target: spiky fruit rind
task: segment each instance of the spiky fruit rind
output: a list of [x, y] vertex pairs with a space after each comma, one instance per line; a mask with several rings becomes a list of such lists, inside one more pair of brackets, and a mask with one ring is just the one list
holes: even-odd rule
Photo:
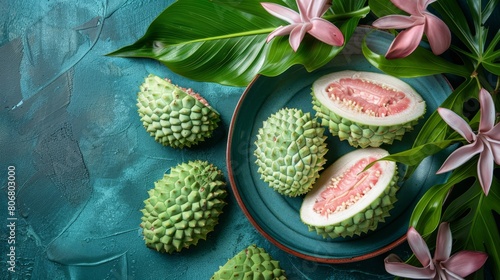
[[[390, 210], [394, 208], [394, 204], [397, 200], [396, 194], [399, 189], [398, 180], [398, 169], [395, 162], [385, 161], [380, 161], [384, 166], [384, 178], [377, 187], [377, 196], [367, 195], [362, 202], [355, 207], [344, 210], [340, 219], [334, 218], [335, 213], [328, 216], [328, 220], [313, 220], [318, 218], [317, 214], [312, 214], [312, 207], [321, 191], [325, 190], [328, 181], [342, 173], [354, 161], [361, 158], [356, 156], [361, 154], [368, 155], [371, 153], [378, 153], [377, 157], [381, 158], [389, 153], [379, 148], [365, 148], [367, 149], [356, 150], [345, 155], [339, 159], [324, 171], [322, 177], [318, 181], [313, 190], [305, 197], [300, 210], [301, 219], [308, 227], [310, 231], [315, 231], [324, 238], [350, 237], [357, 236], [367, 233], [376, 229], [380, 223], [385, 222], [386, 218], [390, 216]], [[349, 159], [350, 155], [355, 158]]]
[[[326, 75], [314, 82], [312, 90], [312, 100], [313, 108], [316, 112], [316, 116], [320, 119], [323, 126], [327, 127], [332, 135], [338, 136], [341, 141], [346, 140], [354, 147], [378, 147], [384, 144], [392, 144], [394, 140], [401, 140], [404, 134], [412, 130], [425, 113], [425, 102], [419, 94], [410, 86], [401, 80], [385, 74], [366, 72], [359, 72], [347, 70]], [[336, 81], [346, 77], [352, 77], [362, 80], [368, 84], [375, 85], [385, 88], [390, 87], [395, 91], [405, 93], [407, 97], [411, 99], [411, 103], [405, 113], [388, 117], [363, 116], [361, 113], [357, 114], [355, 110], [348, 108], [339, 102], [332, 102], [324, 91], [330, 82]]]
[[155, 140], [163, 145], [178, 148], [190, 147], [196, 145], [212, 136], [213, 132], [217, 127], [220, 120], [220, 116], [218, 112], [211, 107], [200, 95], [192, 92], [192, 90], [179, 87], [173, 84], [168, 80], [163, 79], [150, 73], [141, 86], [137, 96], [137, 103], [138, 111], [142, 122], [148, 133], [155, 138]]
[[196, 160], [180, 164], [170, 169], [170, 173], [164, 174], [163, 178], [155, 182], [155, 187], [148, 191], [150, 197], [144, 201], [145, 207], [140, 211], [143, 213], [141, 225], [146, 246], [161, 252], [173, 253], [197, 244], [199, 240], [205, 240], [208, 233], [213, 231], [224, 206], [227, 204], [225, 200], [227, 193], [222, 171], [213, 165], [205, 161]]
[[263, 122], [263, 126], [258, 130], [257, 139], [255, 142], [256, 148], [253, 153], [257, 158], [255, 162], [258, 167], [258, 171], [263, 181], [267, 182], [269, 186], [281, 194], [288, 196], [293, 197], [306, 193], [311, 189], [315, 181], [319, 176], [319, 171], [323, 169], [323, 166], [326, 161], [324, 156], [327, 152], [325, 140], [324, 129], [316, 119], [311, 117], [310, 113], [304, 113], [302, 110], [294, 108], [282, 108]]
[[251, 245], [240, 252], [232, 258], [227, 261], [224, 265], [219, 267], [219, 269], [211, 278], [211, 280], [235, 279], [251, 279], [274, 280], [286, 280], [285, 271], [281, 268], [278, 261], [272, 259], [272, 257], [262, 248], [258, 247], [255, 245]]

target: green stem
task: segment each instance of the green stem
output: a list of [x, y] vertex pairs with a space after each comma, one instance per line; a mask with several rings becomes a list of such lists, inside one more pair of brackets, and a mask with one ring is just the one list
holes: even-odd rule
[[475, 78], [477, 81], [478, 85], [478, 89], [484, 88], [488, 91], [493, 93], [494, 89], [490, 84], [486, 78], [484, 74], [484, 69], [478, 67], [475, 69], [475, 73], [477, 73], [476, 77]]
[[[189, 44], [208, 41], [213, 40], [219, 40], [256, 35], [267, 34], [271, 32], [278, 27], [271, 27], [269, 28], [265, 28], [254, 30], [234, 33], [221, 35], [219, 36], [215, 36], [207, 38], [202, 38], [185, 42], [182, 44]], [[370, 12], [370, 8], [368, 6], [358, 10], [346, 13], [340, 14], [336, 14], [323, 17], [325, 19], [330, 21], [334, 21], [352, 18], [353, 17], [364, 17]]]
[[202, 42], [213, 40], [229, 39], [232, 38], [250, 36], [256, 35], [265, 34], [272, 32], [277, 27], [272, 27], [270, 28], [264, 28], [256, 30], [247, 31], [221, 35], [219, 36], [215, 36], [206, 38], [202, 38], [185, 42], [182, 43], [184, 44], [189, 44], [193, 43]]

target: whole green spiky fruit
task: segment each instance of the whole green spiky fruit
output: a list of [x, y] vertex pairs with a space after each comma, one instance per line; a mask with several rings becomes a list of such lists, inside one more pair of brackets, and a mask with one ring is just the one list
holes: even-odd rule
[[425, 113], [425, 102], [419, 94], [409, 85], [400, 79], [384, 74], [368, 72], [346, 70], [325, 75], [314, 82], [312, 89], [312, 102], [316, 115], [329, 130], [332, 135], [338, 136], [340, 140], [347, 140], [351, 146], [364, 148], [369, 147], [378, 147], [384, 144], [392, 144], [394, 140], [401, 140], [405, 133], [412, 130]]
[[219, 113], [210, 106], [207, 101], [190, 89], [181, 88], [173, 84], [168, 80], [162, 79], [156, 75], [150, 74], [141, 86], [137, 96], [137, 105], [139, 114], [144, 127], [156, 141], [166, 146], [170, 146], [176, 148], [190, 147], [199, 143], [212, 136], [214, 130], [217, 128], [220, 117]]
[[250, 279], [273, 280], [286, 280], [285, 271], [280, 268], [278, 261], [272, 259], [272, 257], [262, 248], [260, 248], [255, 245], [251, 245], [240, 252], [232, 258], [228, 260], [224, 266], [219, 267], [219, 269], [211, 278], [211, 280], [235, 279]]
[[155, 187], [148, 191], [150, 197], [144, 201], [143, 217], [140, 225], [143, 230], [144, 239], [147, 246], [161, 252], [173, 253], [197, 244], [200, 239], [205, 240], [208, 233], [213, 231], [223, 207], [227, 204], [225, 200], [227, 193], [222, 171], [208, 162], [198, 160], [180, 164], [170, 169], [170, 173], [165, 174], [163, 178], [155, 182]]
[[[307, 225], [311, 231], [315, 231], [324, 237], [350, 237], [363, 234], [376, 229], [380, 223], [384, 222], [397, 199], [396, 195], [399, 188], [397, 184], [398, 176], [396, 163], [392, 161], [376, 161], [390, 154], [381, 148], [366, 148], [352, 151], [339, 158], [330, 166], [322, 172], [314, 187], [304, 198], [300, 211], [301, 220]], [[370, 163], [375, 163], [369, 168], [365, 170]]]
[[293, 197], [306, 193], [311, 189], [314, 182], [319, 176], [319, 171], [323, 169], [323, 166], [326, 161], [324, 157], [327, 151], [324, 133], [324, 129], [316, 119], [311, 118], [310, 113], [304, 113], [302, 110], [294, 108], [283, 108], [263, 122], [263, 126], [258, 131], [257, 139], [255, 142], [256, 147], [254, 154], [257, 158], [255, 162], [257, 164], [261, 179], [269, 184], [270, 186], [281, 194]]

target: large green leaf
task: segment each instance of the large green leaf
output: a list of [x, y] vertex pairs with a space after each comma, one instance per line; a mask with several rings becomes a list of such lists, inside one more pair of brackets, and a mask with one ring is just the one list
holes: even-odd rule
[[[257, 0], [234, 1], [224, 0], [209, 1], [205, 0], [178, 0], [164, 10], [151, 24], [143, 37], [131, 45], [122, 48], [110, 54], [114, 56], [131, 57], [143, 57], [155, 59], [161, 62], [174, 72], [195, 80], [220, 83], [228, 85], [245, 86], [258, 74], [269, 76], [277, 76], [293, 65], [302, 64], [309, 71], [315, 70], [328, 62], [341, 51], [342, 47], [333, 47], [321, 42], [307, 34], [296, 53], [291, 49], [287, 36], [277, 37], [266, 44], [266, 36], [276, 28], [287, 23], [269, 14]], [[359, 10], [341, 14], [334, 10], [335, 14], [329, 13], [328, 20], [335, 22], [343, 32], [346, 40], [350, 38], [360, 19], [369, 12], [369, 8], [365, 7]], [[271, 0], [267, 2], [275, 2], [284, 5], [283, 1]], [[355, 3], [364, 3], [366, 0], [354, 0]]]
[[466, 179], [477, 175], [475, 165], [473, 164], [465, 164], [452, 171], [451, 175], [445, 183], [433, 186], [424, 194], [415, 207], [410, 218], [410, 226], [413, 226], [422, 236], [426, 237], [431, 235], [439, 225], [441, 219], [441, 215], [445, 201], [448, 196], [451, 189], [457, 184], [465, 180]]
[[[482, 251], [488, 253], [488, 260], [494, 279], [500, 279], [500, 247], [498, 243], [500, 240], [500, 235], [499, 230], [500, 226], [499, 221], [496, 217], [500, 214], [500, 182], [495, 177], [487, 197], [484, 193], [477, 179], [468, 190], [463, 192], [459, 197], [455, 198], [446, 209], [443, 215], [443, 220], [451, 222], [451, 227], [455, 241], [453, 250], [465, 250]], [[475, 279], [485, 279], [481, 272], [474, 275]]]
[[[453, 246], [453, 251], [469, 250], [486, 252], [489, 256], [489, 264], [495, 279], [500, 279], [500, 250], [497, 244], [500, 239], [498, 215], [500, 214], [500, 183], [495, 177], [489, 193], [486, 197], [477, 179], [477, 157], [452, 172], [447, 182], [443, 184], [433, 186], [427, 191], [415, 207], [409, 222], [425, 239], [431, 249], [435, 244], [436, 230], [441, 222], [450, 222], [454, 241]], [[473, 275], [474, 279], [485, 279], [482, 269]], [[414, 265], [418, 265], [418, 260], [413, 256], [407, 261]], [[447, 203], [448, 197], [452, 197], [451, 202]], [[469, 179], [476, 180], [471, 183]]]

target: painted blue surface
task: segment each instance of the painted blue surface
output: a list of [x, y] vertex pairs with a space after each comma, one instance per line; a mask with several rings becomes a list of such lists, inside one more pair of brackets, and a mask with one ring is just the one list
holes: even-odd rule
[[[192, 81], [174, 74], [161, 64], [151, 60], [107, 57], [105, 54], [132, 43], [141, 36], [155, 17], [173, 1], [154, 0], [134, 1], [119, 0], [56, 1], [0, 1], [0, 80], [0, 183], [0, 219], [2, 226], [0, 241], [0, 279], [207, 279], [232, 256], [249, 245], [256, 244], [266, 249], [285, 269], [290, 279], [390, 279], [383, 269], [383, 256], [352, 264], [330, 265], [306, 261], [290, 255], [276, 247], [258, 233], [243, 214], [232, 195], [228, 196], [228, 204], [214, 232], [197, 246], [173, 255], [160, 254], [145, 247], [139, 227], [143, 200], [147, 198], [147, 192], [165, 171], [183, 161], [199, 159], [211, 161], [226, 173], [225, 152], [229, 123], [236, 104], [244, 89]], [[221, 113], [222, 123], [214, 138], [197, 148], [178, 150], [161, 146], [145, 132], [136, 111], [136, 94], [141, 81], [150, 73], [171, 79], [176, 83], [199, 92]], [[9, 231], [5, 230], [8, 218], [15, 218], [15, 245], [16, 261], [14, 274], [8, 271], [7, 259]], [[15, 211], [11, 217], [6, 208], [8, 203], [6, 184], [9, 165], [15, 167], [16, 199]], [[408, 257], [409, 249], [398, 247], [398, 255]]]

